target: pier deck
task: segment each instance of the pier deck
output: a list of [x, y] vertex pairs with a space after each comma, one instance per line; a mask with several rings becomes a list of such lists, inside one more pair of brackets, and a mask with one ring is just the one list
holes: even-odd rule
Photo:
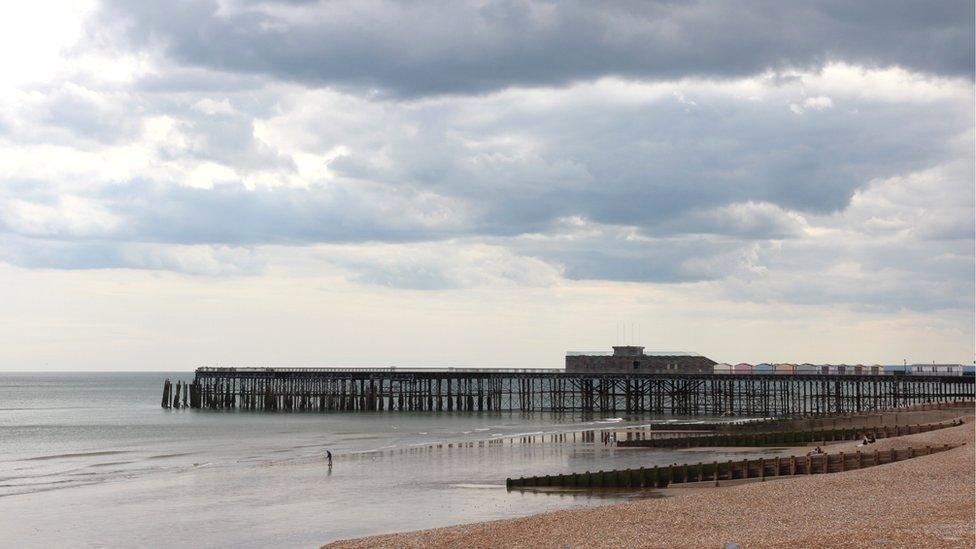
[[164, 389], [163, 403], [179, 406], [181, 385], [184, 404], [192, 408], [280, 411], [538, 411], [595, 413], [599, 414], [638, 413], [685, 415], [809, 415], [889, 409], [913, 404], [968, 401], [974, 399], [974, 381], [972, 377], [836, 375], [622, 374], [570, 374], [561, 369], [489, 369], [311, 368], [229, 368], [205, 367], [197, 369], [192, 384], [177, 384], [176, 399], [169, 384]]

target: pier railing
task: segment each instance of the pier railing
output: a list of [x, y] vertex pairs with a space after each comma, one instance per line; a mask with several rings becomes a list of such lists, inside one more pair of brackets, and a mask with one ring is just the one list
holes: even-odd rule
[[325, 411], [465, 411], [576, 412], [598, 414], [648, 414], [785, 417], [859, 412], [928, 403], [971, 401], [974, 396], [974, 379], [965, 377], [861, 376], [780, 376], [692, 374], [575, 374], [561, 370], [517, 369], [510, 370], [365, 368], [343, 369], [317, 368], [205, 368], [198, 369], [191, 384], [178, 381], [174, 387], [164, 386], [164, 402], [196, 408], [300, 412]]
[[437, 368], [403, 367], [265, 367], [201, 367], [196, 369], [197, 372], [208, 372], [215, 373], [228, 372], [245, 374], [278, 373], [325, 374], [360, 373], [376, 373], [380, 374], [391, 373], [477, 373], [481, 374], [490, 373], [508, 374], [515, 373], [530, 374], [535, 373], [542, 374], [565, 373], [565, 369], [559, 368], [459, 368], [455, 367]]

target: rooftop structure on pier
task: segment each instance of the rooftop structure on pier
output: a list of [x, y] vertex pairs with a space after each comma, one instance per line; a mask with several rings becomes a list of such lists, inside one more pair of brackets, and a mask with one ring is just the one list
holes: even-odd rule
[[691, 374], [712, 373], [716, 362], [697, 353], [674, 351], [645, 351], [644, 346], [614, 346], [612, 352], [567, 352], [565, 360], [566, 373], [687, 373]]

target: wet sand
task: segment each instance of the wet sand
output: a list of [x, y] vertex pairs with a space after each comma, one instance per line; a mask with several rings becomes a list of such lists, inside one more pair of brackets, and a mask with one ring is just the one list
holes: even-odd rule
[[[836, 474], [801, 477], [713, 489], [669, 490], [675, 497], [641, 500], [598, 508], [552, 512], [529, 517], [335, 542], [328, 547], [720, 547], [730, 542], [747, 547], [848, 547], [874, 545], [897, 547], [974, 547], [976, 501], [973, 422], [948, 429], [882, 440], [869, 446], [868, 450], [962, 443], [966, 446], [940, 453], [882, 466]], [[830, 451], [856, 451], [856, 441], [830, 445]]]

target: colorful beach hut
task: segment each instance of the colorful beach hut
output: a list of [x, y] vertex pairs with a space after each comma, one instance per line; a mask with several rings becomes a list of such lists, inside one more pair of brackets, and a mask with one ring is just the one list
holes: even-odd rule
[[753, 370], [753, 365], [746, 363], [738, 363], [733, 368], [733, 372], [736, 374], [751, 374]]
[[774, 371], [774, 365], [769, 363], [761, 363], [753, 366], [753, 373], [758, 374], [772, 374]]
[[820, 368], [816, 365], [808, 363], [803, 363], [795, 366], [794, 372], [797, 374], [808, 375], [816, 374], [820, 373]]
[[733, 371], [733, 367], [731, 364], [723, 363], [718, 363], [713, 366], [713, 373], [718, 374], [731, 374]]
[[774, 370], [775, 374], [795, 374], [795, 365], [788, 363], [780, 363], [775, 365]]

